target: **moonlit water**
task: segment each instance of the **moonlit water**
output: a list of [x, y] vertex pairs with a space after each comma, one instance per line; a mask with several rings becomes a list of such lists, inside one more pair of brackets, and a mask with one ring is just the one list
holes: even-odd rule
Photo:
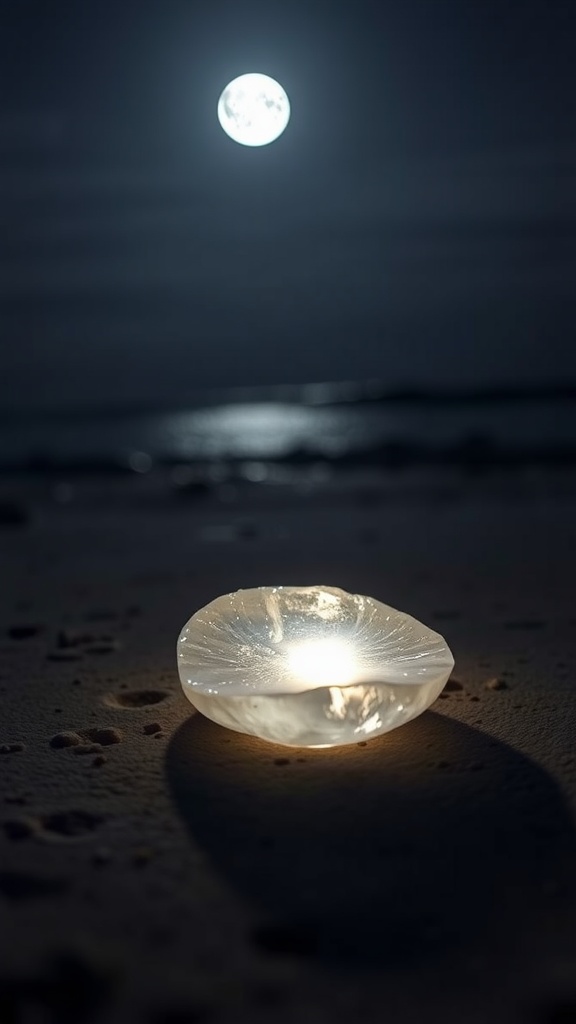
[[41, 453], [45, 464], [116, 464], [131, 451], [147, 452], [154, 461], [230, 459], [289, 459], [294, 452], [306, 453], [315, 458], [355, 458], [378, 450], [391, 441], [417, 446], [427, 459], [433, 451], [459, 450], [468, 437], [485, 437], [492, 441], [496, 452], [515, 450], [540, 452], [574, 443], [576, 424], [574, 403], [553, 395], [545, 400], [527, 402], [452, 404], [347, 401], [338, 405], [338, 385], [325, 385], [326, 401], [310, 403], [308, 387], [295, 388], [279, 401], [276, 395], [257, 392], [239, 397], [235, 394], [218, 396], [215, 401], [199, 395], [193, 408], [172, 411], [67, 413], [3, 420], [0, 436], [0, 466], [22, 466]]

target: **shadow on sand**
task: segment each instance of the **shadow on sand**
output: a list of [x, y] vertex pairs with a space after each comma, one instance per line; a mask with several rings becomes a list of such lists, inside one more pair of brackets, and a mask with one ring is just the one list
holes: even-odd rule
[[438, 714], [430, 713], [362, 747], [316, 750], [279, 747], [221, 729], [197, 714], [177, 731], [167, 754], [167, 771], [174, 798], [195, 842], [208, 853], [216, 870], [263, 915], [263, 925], [255, 930], [254, 940], [268, 951], [302, 954], [351, 965], [400, 967], [457, 951], [470, 951], [494, 941], [516, 945], [526, 933], [542, 926], [550, 892], [559, 891], [565, 906], [568, 866], [575, 850], [573, 826], [558, 787], [540, 767], [495, 739]]

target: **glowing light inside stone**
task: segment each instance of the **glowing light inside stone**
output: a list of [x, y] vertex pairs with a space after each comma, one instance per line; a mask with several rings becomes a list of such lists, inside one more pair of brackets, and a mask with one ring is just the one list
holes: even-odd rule
[[302, 643], [288, 653], [288, 662], [290, 671], [302, 681], [310, 685], [345, 686], [353, 682], [357, 672], [357, 662], [351, 647], [345, 640], [329, 639], [312, 640]]
[[443, 637], [408, 615], [365, 595], [350, 594], [331, 586], [277, 587], [250, 588], [221, 596], [196, 612], [183, 628], [178, 643], [178, 667], [184, 693], [197, 710], [210, 719], [233, 730], [291, 746], [327, 747], [357, 742], [401, 726], [426, 710], [441, 692], [455, 662]]

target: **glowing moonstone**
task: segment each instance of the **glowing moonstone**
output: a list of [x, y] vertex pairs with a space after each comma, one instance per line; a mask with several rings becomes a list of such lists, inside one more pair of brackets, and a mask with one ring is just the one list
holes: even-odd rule
[[443, 689], [455, 662], [444, 638], [412, 617], [369, 597], [354, 595], [333, 587], [313, 586], [309, 587], [263, 587], [238, 591], [218, 598], [193, 615], [180, 634], [178, 644], [178, 669], [185, 695], [198, 710], [218, 724], [277, 743], [299, 746], [331, 746], [353, 743], [391, 730], [416, 717], [429, 707]]

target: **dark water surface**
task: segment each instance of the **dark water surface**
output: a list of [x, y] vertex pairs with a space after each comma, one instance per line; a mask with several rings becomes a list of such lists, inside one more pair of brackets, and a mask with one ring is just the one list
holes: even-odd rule
[[307, 461], [317, 459], [337, 461], [389, 461], [392, 456], [401, 461], [461, 461], [573, 462], [576, 451], [576, 389], [563, 388], [528, 392], [493, 391], [464, 394], [385, 395], [377, 385], [316, 384], [299, 387], [204, 393], [188, 409], [113, 409], [104, 411], [39, 414], [32, 417], [6, 417], [0, 423], [0, 466], [6, 469], [29, 468], [115, 466], [144, 471], [154, 462], [241, 460]]

